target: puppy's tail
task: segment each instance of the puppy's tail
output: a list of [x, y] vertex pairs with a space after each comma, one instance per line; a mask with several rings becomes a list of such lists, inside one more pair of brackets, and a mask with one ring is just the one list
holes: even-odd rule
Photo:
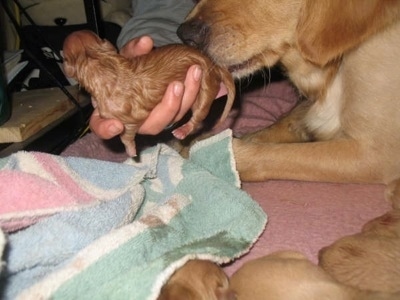
[[218, 66], [221, 79], [221, 81], [225, 86], [227, 90], [227, 101], [220, 119], [219, 122], [223, 122], [227, 117], [234, 103], [235, 97], [236, 96], [234, 79], [233, 78], [231, 74], [228, 70], [224, 68], [219, 67]]

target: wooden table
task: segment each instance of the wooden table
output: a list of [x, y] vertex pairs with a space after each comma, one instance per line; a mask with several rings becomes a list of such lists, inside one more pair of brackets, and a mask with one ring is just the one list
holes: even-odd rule
[[[12, 97], [12, 116], [7, 122], [0, 127], [0, 144], [5, 143], [13, 143], [7, 147], [9, 152], [16, 151], [22, 149], [33, 140], [39, 137], [78, 111], [76, 107], [59, 88], [47, 88], [14, 93]], [[66, 88], [78, 101], [82, 107], [87, 106], [90, 102], [90, 98], [87, 94], [80, 92], [77, 86], [71, 86]], [[4, 148], [0, 153], [4, 153]]]

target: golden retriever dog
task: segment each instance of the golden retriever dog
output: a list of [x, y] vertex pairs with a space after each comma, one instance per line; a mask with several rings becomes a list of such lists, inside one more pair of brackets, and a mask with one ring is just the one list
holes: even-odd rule
[[136, 58], [128, 59], [117, 53], [116, 49], [110, 42], [101, 39], [91, 31], [79, 31], [71, 33], [65, 40], [63, 46], [64, 62], [64, 70], [67, 76], [75, 78], [94, 98], [101, 116], [105, 118], [112, 118], [120, 120], [124, 125], [125, 129], [121, 137], [129, 156], [136, 156], [136, 148], [134, 140], [137, 131], [152, 110], [161, 100], [169, 83], [175, 80], [183, 82], [189, 67], [194, 64], [200, 65], [204, 71], [201, 84], [201, 88], [192, 109], [192, 115], [189, 121], [173, 131], [174, 136], [179, 139], [183, 139], [197, 128], [208, 114], [211, 106], [220, 88], [220, 82], [224, 83], [228, 90], [228, 99], [221, 120], [225, 119], [232, 106], [235, 96], [235, 87], [233, 79], [229, 71], [216, 65], [199, 51], [191, 47], [183, 45], [170, 45], [158, 48], [145, 55]]
[[199, 48], [210, 56], [217, 64], [229, 69], [236, 78], [245, 77], [262, 68], [280, 64], [297, 89], [303, 99], [292, 111], [271, 127], [234, 140], [234, 150], [240, 175], [243, 181], [261, 181], [271, 179], [285, 179], [315, 181], [367, 183], [390, 183], [400, 176], [400, 0], [248, 0], [200, 0], [178, 30], [178, 34], [185, 43]]
[[157, 300], [235, 300], [235, 298], [229, 287], [229, 281], [227, 276], [221, 268], [211, 261], [195, 259], [189, 261], [180, 268], [174, 273], [163, 287]]
[[246, 263], [235, 273], [231, 276], [230, 285], [238, 300], [323, 300], [381, 300], [385, 299], [390, 300], [400, 299], [400, 294], [393, 294], [367, 291], [363, 291], [343, 284], [338, 282], [322, 269], [305, 258], [302, 254], [291, 251], [280, 251]]
[[360, 289], [366, 289], [374, 291], [391, 292], [400, 292], [400, 210], [394, 210], [370, 221], [363, 226], [361, 233], [341, 238], [331, 245], [322, 249], [319, 254], [319, 265], [336, 279], [342, 283], [356, 287]]

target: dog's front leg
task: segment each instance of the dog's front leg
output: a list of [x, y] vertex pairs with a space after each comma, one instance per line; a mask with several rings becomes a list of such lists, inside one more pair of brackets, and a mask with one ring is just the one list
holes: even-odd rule
[[233, 148], [239, 174], [243, 181], [262, 181], [270, 179], [279, 179], [332, 182], [352, 182], [356, 183], [367, 182], [383, 182], [382, 176], [379, 171], [379, 162], [373, 160], [374, 155], [369, 155], [367, 149], [355, 140], [349, 139], [341, 139], [326, 141], [303, 143], [286, 143], [282, 144], [274, 143], [256, 143], [234, 138], [233, 144]]
[[288, 114], [284, 116], [275, 123], [268, 127], [252, 133], [243, 136], [240, 138], [248, 142], [261, 143], [287, 143], [304, 142], [311, 141], [313, 138], [304, 123], [305, 116], [312, 104], [312, 102], [304, 100], [294, 107]]

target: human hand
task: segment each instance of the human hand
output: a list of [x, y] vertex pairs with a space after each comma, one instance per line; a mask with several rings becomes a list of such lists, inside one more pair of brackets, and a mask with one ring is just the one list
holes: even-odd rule
[[[196, 98], [200, 88], [200, 83], [202, 72], [199, 66], [195, 65], [189, 68], [186, 78], [184, 83], [178, 81], [170, 83], [161, 101], [151, 112], [149, 116], [144, 123], [139, 129], [139, 133], [144, 134], [149, 134], [153, 135], [157, 134], [170, 124], [179, 121], [191, 108]], [[90, 127], [93, 132], [101, 138], [108, 139], [122, 133], [124, 129], [124, 125], [119, 120], [113, 119], [105, 119], [101, 117], [96, 107], [95, 99], [92, 100], [95, 109], [90, 120]], [[149, 53], [153, 47], [153, 41], [149, 36], [144, 36], [132, 40], [125, 45], [120, 51], [121, 55], [129, 58]]]

